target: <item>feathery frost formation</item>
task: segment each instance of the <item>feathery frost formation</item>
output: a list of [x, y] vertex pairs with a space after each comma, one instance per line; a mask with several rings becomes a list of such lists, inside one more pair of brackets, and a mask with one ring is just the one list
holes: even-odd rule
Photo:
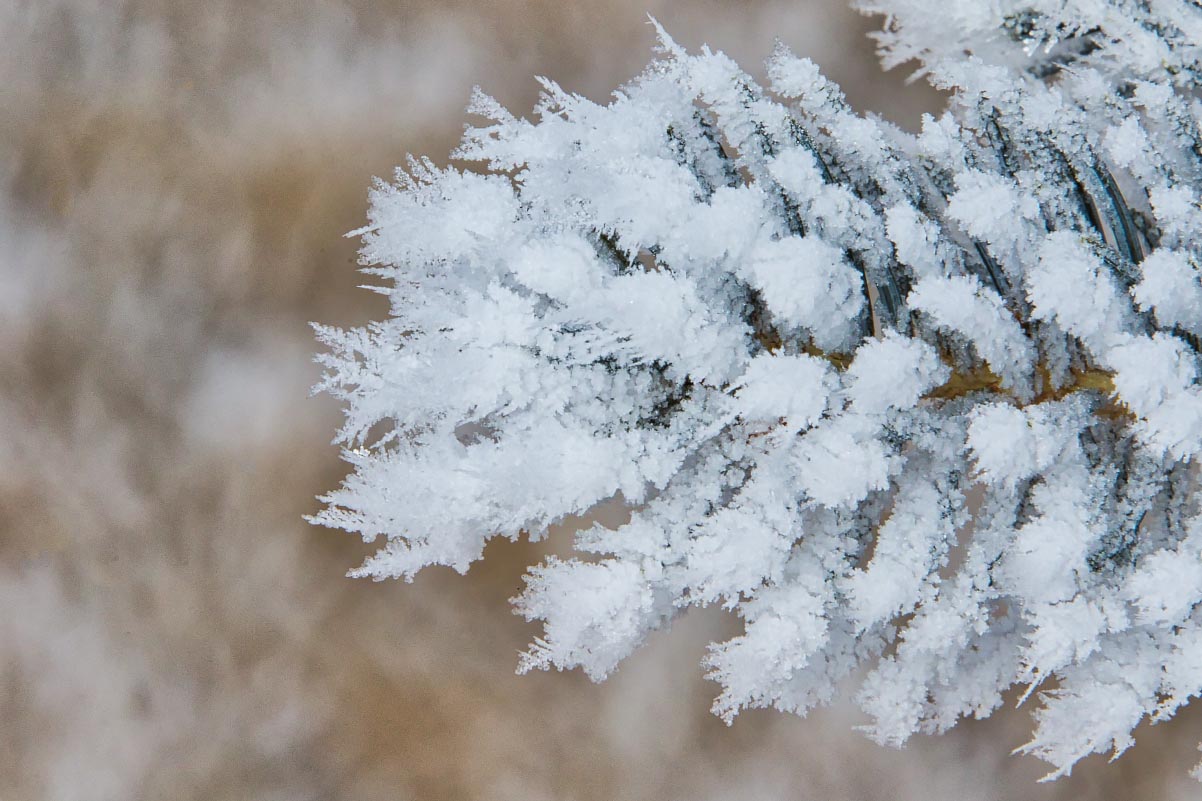
[[729, 721], [741, 708], [768, 706], [803, 714], [855, 675], [874, 738], [892, 744], [992, 712], [1016, 684], [1040, 700], [1030, 750], [1063, 774], [1088, 753], [1126, 750], [1138, 722], [1169, 718], [1202, 688], [1201, 388], [1199, 382], [1202, 109], [1196, 99], [1202, 11], [1181, 0], [1046, 0], [955, 3], [932, 15], [927, 0], [872, 0], [864, 7], [891, 15], [879, 42], [887, 65], [917, 59], [929, 80], [953, 93], [948, 111], [913, 135], [854, 112], [811, 62], [778, 48], [763, 88], [722, 53], [687, 54], [661, 31], [658, 59], [603, 106], [547, 83], [533, 122], [517, 118], [480, 94], [470, 108], [490, 123], [468, 131], [456, 157], [475, 165], [467, 172], [418, 161], [374, 191], [362, 258], [391, 300], [391, 317], [361, 330], [320, 329], [329, 390], [348, 406], [340, 438], [354, 471], [314, 520], [385, 542], [355, 575], [407, 578], [429, 564], [467, 570], [491, 536], [541, 536], [552, 523], [619, 496], [633, 513], [616, 531], [596, 525], [576, 536], [577, 556], [532, 567], [516, 609], [546, 626], [520, 668], [580, 668], [598, 680], [686, 606], [720, 603], [744, 619], [743, 634], [711, 647], [706, 666], [722, 689], [713, 710]]

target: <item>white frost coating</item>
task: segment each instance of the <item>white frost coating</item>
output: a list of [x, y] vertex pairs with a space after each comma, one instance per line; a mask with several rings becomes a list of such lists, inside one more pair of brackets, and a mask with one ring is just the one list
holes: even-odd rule
[[970, 235], [1002, 250], [1015, 246], [1025, 232], [1023, 222], [1037, 218], [1039, 207], [1034, 196], [1023, 191], [1005, 176], [975, 171], [966, 171], [956, 176], [956, 191], [948, 200], [948, 215], [961, 224]]
[[1153, 311], [1162, 326], [1177, 326], [1196, 335], [1202, 334], [1202, 275], [1194, 262], [1184, 253], [1161, 248], [1152, 254], [1141, 264], [1142, 280], [1132, 288], [1132, 295], [1141, 308]]
[[946, 381], [951, 371], [940, 361], [934, 348], [919, 340], [909, 339], [892, 333], [883, 339], [866, 342], [856, 353], [856, 357], [846, 371], [847, 393], [855, 410], [867, 414], [880, 414], [892, 409], [911, 409], [926, 392]]
[[520, 249], [511, 263], [511, 268], [517, 280], [534, 292], [541, 293], [552, 299], [563, 302], [586, 301], [591, 293], [601, 288], [604, 278], [604, 272], [598, 264], [596, 254], [587, 242], [577, 237], [564, 237], [556, 241], [535, 241]]
[[1149, 190], [1149, 201], [1153, 211], [1164, 233], [1173, 239], [1186, 238], [1198, 230], [1202, 214], [1199, 209], [1198, 191], [1193, 187], [1181, 185], [1171, 186], [1163, 185]]
[[893, 242], [898, 261], [913, 270], [918, 277], [924, 277], [941, 274], [945, 267], [942, 259], [943, 255], [938, 248], [939, 242], [939, 230], [937, 225], [929, 219], [923, 219], [915, 209], [908, 204], [900, 204], [886, 209], [886, 228], [889, 239]]
[[1090, 524], [1088, 508], [1084, 508], [1077, 502], [1086, 480], [1081, 469], [1063, 471], [1056, 479], [1064, 483], [1060, 486], [1039, 485], [1032, 493], [1032, 500], [1040, 515], [1016, 530], [1012, 546], [1002, 566], [1002, 571], [1008, 585], [1020, 599], [1032, 604], [1047, 604], [1068, 601], [1074, 597], [1082, 579], [1090, 571], [1086, 560], [1097, 533]]
[[[916, 477], [900, 490], [890, 515], [880, 528], [873, 557], [864, 569], [853, 572], [846, 585], [852, 604], [851, 617], [861, 631], [888, 621], [896, 615], [910, 612], [915, 605], [931, 596], [935, 590], [933, 585], [924, 591], [924, 585], [944, 561], [948, 544], [952, 541], [957, 519], [950, 511], [944, 488], [924, 477]], [[955, 496], [949, 503], [958, 505], [960, 498]]]
[[838, 249], [812, 237], [791, 237], [760, 245], [750, 255], [745, 269], [752, 285], [761, 292], [770, 311], [787, 325], [805, 328], [820, 348], [838, 348], [846, 344], [850, 328], [863, 306], [863, 297], [857, 290], [859, 280]]
[[1112, 164], [1117, 168], [1126, 169], [1139, 162], [1147, 152], [1150, 146], [1146, 133], [1141, 127], [1137, 118], [1132, 117], [1124, 120], [1118, 125], [1107, 131], [1105, 138], [1105, 144], [1106, 152]]
[[516, 600], [516, 610], [530, 620], [545, 620], [545, 636], [536, 641], [522, 657], [519, 670], [524, 672], [533, 668], [555, 667], [560, 669], [579, 666], [594, 680], [602, 680], [635, 647], [648, 626], [655, 622], [652, 592], [637, 566], [612, 560], [596, 564], [583, 563], [575, 560], [561, 561], [551, 558], [545, 565], [534, 568], [526, 578], [531, 589]]
[[968, 442], [978, 475], [990, 483], [1010, 489], [1051, 467], [1064, 446], [1063, 438], [1039, 406], [1026, 410], [1003, 404], [993, 404], [979, 407], [972, 413], [968, 433]]
[[1179, 339], [1158, 333], [1152, 338], [1140, 337], [1113, 348], [1108, 355], [1108, 360], [1115, 370], [1114, 382], [1118, 395], [1139, 418], [1138, 433], [1143, 440], [1160, 452], [1170, 452], [1175, 458], [1186, 459], [1202, 451], [1202, 388], [1198, 384], [1197, 358], [1188, 353], [1186, 345]]
[[884, 445], [873, 440], [863, 441], [862, 436], [867, 426], [859, 420], [846, 416], [837, 422], [809, 432], [797, 447], [794, 464], [800, 489], [811, 499], [825, 507], [836, 508], [857, 505], [873, 491], [886, 489], [893, 461]]
[[909, 297], [910, 307], [929, 315], [939, 329], [955, 333], [970, 341], [981, 357], [1000, 378], [1002, 386], [1025, 398], [1031, 394], [1034, 353], [1030, 343], [1017, 321], [1005, 307], [997, 294], [985, 288], [975, 277], [969, 276], [923, 278], [917, 283]]
[[521, 659], [520, 668], [579, 668], [598, 681], [683, 607], [720, 603], [744, 621], [743, 634], [711, 646], [705, 665], [722, 688], [713, 709], [727, 720], [749, 706], [804, 713], [857, 680], [873, 738], [893, 744], [993, 712], [1016, 684], [1037, 698], [1036, 731], [1026, 749], [1052, 763], [1054, 777], [1091, 752], [1125, 749], [1141, 720], [1168, 718], [1202, 691], [1202, 568], [1197, 517], [1202, 501], [1202, 392], [1199, 363], [1202, 142], [1194, 99], [1202, 37], [1197, 8], [1183, 0], [965, 0], [933, 14], [927, 0], [865, 0], [892, 21], [878, 41], [889, 63], [915, 59], [952, 100], [914, 136], [856, 112], [812, 63], [777, 48], [767, 90], [721, 53], [688, 54], [662, 32], [658, 59], [605, 105], [550, 84], [529, 121], [478, 95], [471, 109], [485, 118], [455, 152], [473, 171], [442, 170], [423, 160], [372, 193], [362, 259], [391, 302], [388, 320], [348, 332], [319, 326], [325, 389], [347, 405], [338, 439], [352, 472], [313, 520], [382, 544], [354, 575], [409, 578], [431, 564], [467, 570], [493, 536], [542, 538], [551, 526], [619, 497], [632, 506], [628, 524], [578, 532], [576, 553], [532, 568], [516, 608], [546, 630]]
[[745, 420], [774, 423], [781, 419], [784, 424], [800, 428], [806, 428], [816, 423], [826, 408], [833, 381], [830, 365], [823, 360], [804, 355], [794, 356], [773, 355], [764, 353], [754, 358], [743, 376], [739, 379], [735, 407]]
[[1044, 320], [1053, 320], [1064, 330], [1080, 339], [1099, 357], [1103, 357], [1118, 335], [1129, 327], [1126, 317], [1129, 312], [1112, 279], [1097, 257], [1085, 248], [1077, 235], [1070, 232], [1057, 232], [1047, 236], [1039, 248], [1038, 263], [1027, 275], [1027, 295], [1034, 308], [1034, 318]]
[[823, 602], [803, 587], [791, 587], [782, 591], [766, 592], [757, 600], [746, 605], [740, 613], [747, 621], [744, 634], [720, 645], [713, 646], [705, 662], [710, 669], [708, 677], [722, 683], [725, 689], [714, 702], [713, 711], [730, 724], [741, 707], [776, 705], [784, 698], [780, 688], [787, 685], [796, 673], [808, 666], [811, 657], [826, 644], [828, 624]]
[[1187, 620], [1195, 606], [1202, 601], [1202, 517], [1193, 521], [1191, 534], [1173, 550], [1163, 550], [1149, 555], [1133, 574], [1125, 589], [1125, 595], [1137, 607], [1140, 622], [1173, 625], [1178, 625]]

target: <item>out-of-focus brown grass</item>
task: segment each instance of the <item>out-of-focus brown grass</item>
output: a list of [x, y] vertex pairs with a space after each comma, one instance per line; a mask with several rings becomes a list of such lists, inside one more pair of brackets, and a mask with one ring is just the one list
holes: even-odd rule
[[442, 157], [453, 144], [469, 89], [476, 82], [519, 111], [533, 102], [540, 72], [597, 99], [646, 63], [652, 41], [643, 14], [649, 9], [690, 47], [706, 39], [753, 66], [778, 37], [824, 64], [855, 102], [911, 124], [934, 97], [877, 73], [858, 20], [835, 2], [596, 2], [337, 2], [130, 0], [11, 0], [0, 12], [0, 427], [0, 799], [612, 799], [616, 798], [1017, 799], [1196, 798], [1183, 777], [1194, 747], [1188, 722], [1177, 723], [1113, 767], [1088, 760], [1071, 781], [1036, 788], [1040, 765], [1004, 754], [1022, 741], [1022, 715], [977, 725], [894, 752], [875, 747], [849, 729], [857, 718], [841, 708], [802, 719], [757, 711], [727, 729], [705, 711], [713, 691], [697, 668], [705, 641], [735, 630], [721, 614], [691, 613], [598, 687], [575, 674], [513, 675], [517, 652], [534, 633], [506, 605], [539, 547], [499, 542], [466, 578], [432, 570], [411, 585], [343, 579], [366, 551], [360, 543], [300, 521], [345, 472], [329, 442], [339, 416], [331, 399], [305, 397], [316, 378], [308, 320], [353, 325], [384, 313], [379, 297], [356, 289], [355, 244], [340, 235], [361, 223], [370, 176], [388, 175], [408, 150]]

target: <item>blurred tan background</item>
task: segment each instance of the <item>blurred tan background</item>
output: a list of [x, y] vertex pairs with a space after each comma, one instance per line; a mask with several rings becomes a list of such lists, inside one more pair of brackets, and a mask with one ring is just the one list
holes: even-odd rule
[[1185, 776], [1201, 734], [1198, 714], [1145, 733], [1142, 747], [1113, 765], [1087, 759], [1069, 781], [1036, 786], [1043, 764], [1006, 754], [1024, 741], [1025, 710], [891, 752], [854, 733], [858, 713], [840, 708], [804, 718], [749, 712], [728, 729], [706, 711], [714, 692], [697, 667], [706, 642], [735, 630], [719, 612], [691, 613], [599, 686], [575, 674], [513, 675], [517, 652], [537, 632], [510, 614], [506, 601], [540, 552], [531, 545], [498, 543], [467, 577], [431, 570], [412, 585], [344, 579], [366, 552], [354, 539], [301, 522], [345, 471], [329, 441], [339, 420], [334, 401], [306, 396], [317, 375], [308, 320], [351, 326], [385, 313], [379, 297], [356, 289], [355, 244], [341, 235], [362, 223], [370, 177], [389, 174], [409, 150], [443, 162], [462, 127], [469, 88], [477, 83], [521, 114], [535, 101], [537, 73], [599, 100], [649, 60], [648, 10], [690, 48], [707, 41], [755, 69], [778, 36], [843, 84], [854, 104], [910, 126], [940, 99], [877, 69], [862, 21], [836, 0], [713, 2], [606, 0], [567, 5], [543, 0], [289, 2], [285, 0], [0, 0], [0, 799], [7, 801], [407, 799], [1190, 799], [1202, 794]]

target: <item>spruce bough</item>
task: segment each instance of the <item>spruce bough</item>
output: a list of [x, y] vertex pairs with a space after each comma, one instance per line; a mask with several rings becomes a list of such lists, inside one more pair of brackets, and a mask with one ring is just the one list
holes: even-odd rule
[[854, 111], [812, 63], [778, 47], [763, 87], [720, 52], [686, 53], [660, 29], [657, 59], [603, 106], [547, 83], [532, 121], [517, 118], [478, 92], [469, 109], [489, 122], [468, 130], [455, 155], [472, 169], [441, 169], [421, 160], [374, 189], [361, 257], [392, 302], [389, 319], [358, 330], [318, 327], [326, 374], [321, 386], [347, 405], [339, 440], [353, 471], [313, 521], [385, 542], [354, 575], [408, 578], [429, 564], [466, 570], [493, 536], [540, 538], [551, 524], [618, 496], [633, 510], [628, 524], [579, 531], [574, 556], [531, 567], [516, 610], [545, 627], [519, 668], [580, 668], [597, 681], [686, 606], [719, 603], [744, 619], [743, 634], [709, 648], [707, 674], [722, 686], [713, 710], [729, 721], [741, 708], [769, 706], [798, 713], [831, 700], [854, 675], [873, 738], [891, 744], [991, 713], [1015, 685], [1038, 698], [1033, 737], [1025, 747], [1065, 775], [1084, 755], [1128, 749], [1140, 721], [1168, 719], [1202, 689], [1202, 388], [1199, 383], [1202, 109], [1197, 99], [1202, 10], [1182, 0], [969, 1], [932, 15], [926, 0], [878, 0], [862, 7], [889, 16], [879, 42], [886, 66], [912, 60], [952, 101], [914, 135]]

